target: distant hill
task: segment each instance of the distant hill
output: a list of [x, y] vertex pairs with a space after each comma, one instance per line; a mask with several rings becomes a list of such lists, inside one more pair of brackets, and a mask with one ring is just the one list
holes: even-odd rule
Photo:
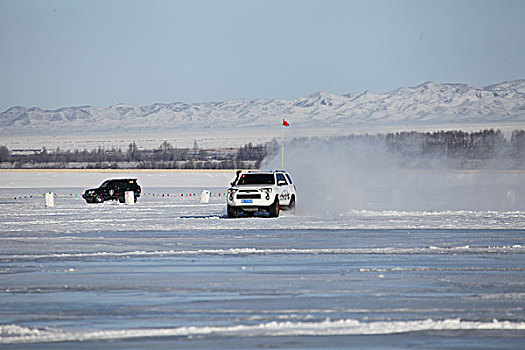
[[310, 96], [287, 100], [238, 100], [203, 103], [158, 103], [142, 107], [120, 104], [105, 108], [87, 106], [62, 108], [55, 110], [46, 110], [35, 107], [29, 108], [17, 106], [0, 113], [0, 134], [34, 134], [48, 132], [59, 134], [94, 132], [101, 133], [149, 132], [162, 131], [217, 129], [251, 127], [265, 127], [278, 125], [283, 117], [291, 121], [294, 127], [304, 129], [329, 127], [347, 129], [360, 125], [375, 126], [394, 126], [449, 125], [515, 123], [525, 123], [525, 80], [518, 80], [482, 87], [472, 87], [465, 84], [445, 84], [429, 82], [413, 87], [404, 87], [381, 95], [367, 91], [359, 94], [336, 95], [318, 91]]

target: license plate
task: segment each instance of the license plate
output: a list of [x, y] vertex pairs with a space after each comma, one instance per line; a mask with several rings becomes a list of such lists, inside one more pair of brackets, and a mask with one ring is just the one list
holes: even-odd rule
[[253, 200], [251, 199], [245, 199], [241, 200], [241, 203], [253, 203]]

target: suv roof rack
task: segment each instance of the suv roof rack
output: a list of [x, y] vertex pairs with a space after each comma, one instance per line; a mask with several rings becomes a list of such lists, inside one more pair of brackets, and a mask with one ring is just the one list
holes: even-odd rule
[[286, 171], [284, 170], [250, 170], [245, 173], [270, 173], [281, 172], [286, 173]]

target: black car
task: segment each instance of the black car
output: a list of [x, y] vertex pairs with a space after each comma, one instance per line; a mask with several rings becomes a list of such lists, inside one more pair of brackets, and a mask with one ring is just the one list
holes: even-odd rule
[[121, 203], [125, 203], [125, 191], [134, 191], [134, 201], [136, 202], [141, 193], [141, 188], [138, 184], [136, 179], [111, 179], [103, 182], [100, 187], [86, 190], [82, 196], [86, 201], [88, 203], [102, 203], [106, 200], [117, 200]]

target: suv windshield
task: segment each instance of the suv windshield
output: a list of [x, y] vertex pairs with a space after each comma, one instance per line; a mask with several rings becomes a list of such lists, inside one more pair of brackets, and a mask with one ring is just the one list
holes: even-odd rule
[[100, 186], [100, 188], [106, 188], [110, 182], [111, 181], [107, 181], [103, 182]]
[[237, 184], [240, 185], [263, 184], [261, 185], [274, 185], [275, 183], [274, 175], [272, 174], [246, 174], [242, 175]]

